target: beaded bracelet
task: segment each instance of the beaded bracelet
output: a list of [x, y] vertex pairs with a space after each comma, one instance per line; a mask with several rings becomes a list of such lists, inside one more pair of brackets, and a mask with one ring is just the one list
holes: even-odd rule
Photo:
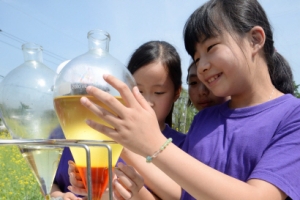
[[153, 159], [157, 157], [159, 154], [160, 153], [172, 142], [172, 138], [169, 138], [159, 149], [159, 150], [155, 152], [152, 156], [148, 156], [146, 157], [146, 161], [147, 163], [151, 163]]

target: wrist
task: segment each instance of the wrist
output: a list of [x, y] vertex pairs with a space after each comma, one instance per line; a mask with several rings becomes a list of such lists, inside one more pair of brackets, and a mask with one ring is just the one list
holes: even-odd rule
[[168, 138], [160, 147], [160, 148], [151, 155], [146, 156], [146, 161], [147, 163], [151, 163], [153, 159], [155, 159], [158, 155], [159, 157], [159, 154], [163, 152], [165, 148], [167, 148], [168, 145], [172, 142], [172, 138]]

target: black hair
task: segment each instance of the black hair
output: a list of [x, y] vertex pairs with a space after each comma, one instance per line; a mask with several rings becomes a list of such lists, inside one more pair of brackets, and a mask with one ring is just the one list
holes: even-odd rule
[[283, 93], [287, 93], [294, 94], [295, 85], [294, 84], [292, 71], [288, 62], [284, 58], [284, 57], [277, 52], [274, 46], [273, 35], [272, 29], [265, 12], [257, 0], [210, 0], [201, 7], [194, 11], [187, 21], [184, 28], [184, 37], [185, 47], [189, 55], [193, 58], [195, 51], [195, 45], [205, 39], [217, 36], [222, 34], [222, 30], [225, 30], [229, 32], [236, 33], [241, 36], [242, 36], [251, 30], [254, 26], [258, 26], [262, 27], [265, 33], [266, 37], [264, 48], [264, 53], [267, 63], [270, 76], [272, 83], [277, 89]]
[[[140, 46], [132, 55], [128, 63], [127, 69], [133, 74], [139, 69], [144, 66], [159, 60], [166, 69], [169, 76], [173, 82], [175, 91], [179, 90], [182, 85], [182, 79], [181, 62], [179, 54], [173, 46], [167, 42], [163, 41], [149, 41]], [[165, 122], [172, 128], [172, 114], [174, 106], [173, 102], [172, 108], [166, 118]]]
[[[187, 70], [186, 84], [187, 83], [189, 86], [189, 82], [190, 70], [195, 64], [193, 60], [192, 60]], [[187, 103], [187, 106], [192, 106], [192, 103], [189, 96]]]

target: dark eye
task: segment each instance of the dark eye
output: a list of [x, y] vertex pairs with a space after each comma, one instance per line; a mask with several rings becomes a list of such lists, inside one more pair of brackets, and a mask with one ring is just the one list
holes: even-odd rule
[[164, 92], [155, 92], [155, 94], [160, 95], [166, 93]]
[[197, 81], [192, 81], [187, 84], [191, 86], [193, 85], [196, 85], [197, 83]]
[[207, 52], [208, 52], [216, 45], [218, 44], [214, 44], [212, 45], [207, 48]]

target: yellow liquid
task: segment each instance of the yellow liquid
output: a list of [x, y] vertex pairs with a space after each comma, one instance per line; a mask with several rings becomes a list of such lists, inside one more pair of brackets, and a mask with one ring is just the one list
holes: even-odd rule
[[[112, 139], [101, 133], [93, 129], [86, 124], [86, 120], [89, 119], [110, 127], [112, 127], [100, 118], [86, 108], [80, 103], [80, 99], [83, 95], [75, 95], [73, 96], [66, 96], [55, 98], [54, 101], [55, 109], [60, 122], [60, 124], [67, 139], [84, 140], [108, 140], [113, 141]], [[95, 147], [89, 146], [91, 153], [91, 167], [108, 167], [108, 152], [106, 148], [100, 147]], [[86, 166], [86, 153], [83, 148], [75, 147], [70, 147], [73, 156], [75, 161], [76, 165], [84, 167]], [[115, 166], [123, 147], [119, 144], [110, 144], [112, 151], [112, 165]], [[106, 107], [103, 103], [91, 96], [85, 96], [93, 102], [98, 105], [113, 113], [110, 109]], [[119, 97], [115, 97], [121, 102], [123, 100]]]
[[26, 160], [34, 174], [36, 179], [38, 182], [41, 188], [43, 195], [46, 197], [50, 195], [53, 182], [57, 169], [62, 153], [62, 148], [49, 147], [45, 146], [37, 146], [23, 145], [19, 145], [22, 155]]

